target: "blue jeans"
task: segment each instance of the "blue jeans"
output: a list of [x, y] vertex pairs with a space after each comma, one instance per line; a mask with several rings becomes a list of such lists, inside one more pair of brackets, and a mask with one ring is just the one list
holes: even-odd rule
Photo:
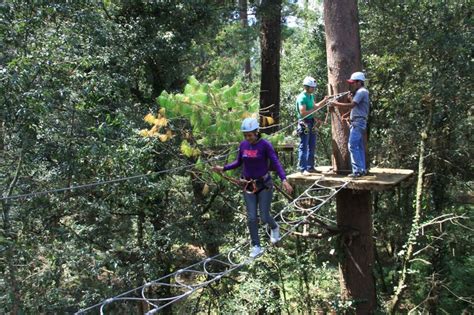
[[251, 240], [252, 246], [260, 246], [260, 241], [258, 233], [258, 227], [257, 208], [261, 209], [260, 210], [260, 215], [263, 222], [268, 224], [272, 230], [278, 226], [274, 219], [270, 214], [270, 210], [273, 192], [273, 187], [269, 185], [269, 187], [262, 190], [257, 194], [251, 194], [244, 192], [244, 198], [247, 209], [247, 220], [249, 231], [251, 236]]
[[298, 149], [298, 169], [302, 172], [306, 170], [310, 170], [314, 168], [315, 153], [317, 136], [317, 132], [313, 129], [315, 123], [313, 119], [308, 120], [304, 120], [306, 127], [300, 122], [297, 129], [300, 139], [300, 143]]
[[365, 120], [356, 120], [351, 122], [348, 148], [350, 153], [352, 168], [352, 173], [362, 173], [366, 172], [365, 150], [364, 141], [364, 135], [366, 128], [366, 124]]

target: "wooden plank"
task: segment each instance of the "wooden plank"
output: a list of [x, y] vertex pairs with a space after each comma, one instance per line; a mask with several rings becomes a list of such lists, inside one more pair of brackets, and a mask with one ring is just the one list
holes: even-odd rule
[[291, 143], [288, 143], [284, 144], [276, 145], [275, 148], [276, 151], [286, 151], [293, 152], [295, 148], [295, 145]]
[[301, 185], [306, 186], [311, 184], [317, 180], [322, 179], [322, 184], [331, 185], [338, 185], [349, 180], [348, 188], [358, 190], [373, 190], [378, 191], [392, 189], [397, 185], [409, 179], [414, 174], [414, 170], [401, 169], [379, 168], [371, 168], [368, 175], [356, 179], [352, 179], [345, 175], [334, 174], [329, 166], [323, 166], [316, 169], [322, 173], [315, 173], [305, 176], [298, 172], [287, 176], [289, 182], [293, 185]]

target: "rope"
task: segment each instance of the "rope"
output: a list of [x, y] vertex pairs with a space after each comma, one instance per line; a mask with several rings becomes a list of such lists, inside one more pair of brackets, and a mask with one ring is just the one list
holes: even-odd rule
[[[106, 308], [109, 304], [124, 301], [137, 301], [147, 303], [151, 310], [145, 314], [154, 314], [168, 306], [185, 298], [208, 285], [221, 279], [236, 270], [248, 265], [260, 257], [252, 258], [248, 257], [249, 242], [241, 240], [237, 245], [225, 253], [206, 258], [196, 263], [138, 287], [98, 303], [75, 313], [80, 314], [99, 309], [100, 314], [105, 314]], [[299, 196], [285, 207], [274, 217], [283, 232], [281, 240], [292, 233], [325, 205], [341, 190], [350, 183], [346, 182], [338, 186], [326, 186], [319, 183], [324, 180], [321, 178], [308, 188]], [[148, 291], [164, 288], [177, 291], [173, 295], [165, 297], [150, 297]], [[265, 248], [263, 254], [269, 250]], [[303, 206], [304, 202], [308, 206]], [[134, 296], [130, 296], [133, 292]]]
[[[63, 192], [67, 191], [71, 191], [75, 189], [81, 189], [93, 187], [101, 185], [111, 184], [125, 181], [137, 179], [145, 177], [152, 175], [156, 175], [191, 168], [197, 165], [196, 163], [194, 164], [190, 164], [174, 168], [142, 174], [102, 181], [94, 182], [86, 184], [79, 185], [60, 188], [28, 193], [8, 196], [4, 196], [0, 197], [0, 201], [13, 200], [18, 199], [22, 199], [55, 193]], [[314, 113], [318, 111], [329, 104], [333, 101], [343, 96], [348, 94], [350, 92], [345, 92], [337, 94], [331, 97], [326, 100], [322, 107], [311, 113], [302, 118], [303, 119]], [[206, 164], [210, 162], [224, 158], [228, 156], [235, 151], [232, 151], [227, 154], [215, 157], [202, 162], [199, 164]], [[298, 123], [298, 120], [281, 129], [274, 133], [277, 134]]]
[[[140, 287], [130, 290], [119, 295], [77, 312], [76, 314], [82, 314], [100, 306], [100, 314], [104, 314], [104, 308], [109, 304], [116, 301], [142, 301], [154, 308], [146, 314], [153, 314], [169, 305], [185, 298], [200, 289], [220, 279], [235, 270], [240, 268], [258, 258], [247, 258], [240, 262], [234, 261], [234, 256], [249, 246], [248, 241], [242, 242], [231, 250], [226, 255], [222, 254], [207, 258], [195, 264], [179, 270], [173, 273], [147, 283]], [[287, 231], [281, 236], [281, 240], [293, 232], [310, 217], [314, 214], [336, 194], [350, 182], [334, 187], [329, 187], [319, 184], [320, 179], [303, 192], [299, 197], [295, 199], [274, 217], [282, 229]], [[205, 164], [225, 158], [235, 151], [232, 151], [224, 155], [217, 156], [201, 162], [153, 172], [79, 185], [22, 194], [1, 197], [0, 201], [29, 198], [49, 194], [87, 188], [137, 179], [153, 175], [163, 174], [195, 167], [198, 164]], [[153, 286], [175, 288], [185, 292], [171, 297], [159, 298], [147, 298], [146, 289]], [[207, 280], [188, 285], [179, 277], [186, 273], [190, 276], [204, 276]], [[315, 111], [303, 117], [304, 119], [336, 100], [350, 92], [343, 92], [328, 98], [323, 105]], [[307, 208], [301, 206], [296, 202], [301, 201], [318, 201], [315, 206]], [[212, 263], [224, 267], [225, 271], [213, 272], [209, 270]], [[298, 123], [298, 120], [277, 131], [276, 134], [285, 130]], [[136, 292], [141, 290], [141, 297], [126, 297], [131, 293]], [[324, 190], [329, 190], [329, 194], [320, 196], [311, 195]], [[290, 217], [296, 213], [300, 213], [301, 217], [296, 219]], [[174, 283], [162, 280], [174, 278]], [[295, 207], [295, 211], [288, 211], [291, 207]], [[268, 250], [264, 249], [263, 254]]]
[[15, 195], [7, 196], [1, 196], [0, 201], [6, 200], [21, 199], [54, 193], [63, 192], [72, 190], [77, 189], [81, 189], [93, 187], [101, 185], [116, 183], [131, 180], [137, 179], [153, 175], [163, 174], [195, 167], [196, 165], [209, 163], [213, 161], [220, 160], [228, 156], [235, 151], [232, 151], [228, 153], [223, 155], [219, 155], [206, 160], [199, 163], [195, 163], [177, 167], [153, 172], [125, 177], [118, 178], [110, 180], [101, 181], [85, 184], [55, 189], [48, 190]]
[[316, 110], [308, 114], [292, 123], [281, 129], [276, 132], [277, 133], [281, 132], [289, 128], [290, 127], [295, 125], [299, 123], [299, 120], [303, 120], [310, 116], [311, 115], [317, 112], [328, 105], [335, 100], [336, 100], [350, 93], [348, 90], [347, 92], [343, 92], [332, 96], [328, 98], [322, 106]]
[[[243, 189], [242, 188], [242, 179], [240, 180], [236, 179], [226, 175], [222, 172], [217, 172], [218, 175], [225, 179], [239, 188]], [[290, 202], [294, 200], [294, 198], [289, 194], [281, 188], [281, 187], [274, 183], [273, 186], [273, 187], [285, 197]]]

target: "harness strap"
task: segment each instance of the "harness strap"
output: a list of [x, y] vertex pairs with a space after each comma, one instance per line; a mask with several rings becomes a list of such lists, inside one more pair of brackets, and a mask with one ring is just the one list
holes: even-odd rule
[[[241, 178], [241, 180], [245, 182], [245, 184], [243, 188], [244, 192], [250, 194], [257, 194], [261, 192], [263, 190], [267, 188], [264, 184], [265, 184], [265, 181], [269, 179], [271, 175], [267, 174], [257, 179], [249, 179]], [[258, 188], [257, 182], [261, 182], [262, 183], [262, 187]]]
[[252, 194], [257, 194], [263, 189], [257, 190], [257, 188], [256, 181], [254, 180], [248, 180], [245, 185], [243, 189], [245, 193]]
[[310, 129], [308, 125], [308, 122], [304, 120], [299, 120], [299, 123], [302, 127], [302, 132], [307, 135], [308, 134], [310, 133], [310, 130], [312, 133], [316, 133], [318, 129], [317, 122], [316, 118], [313, 118], [313, 120], [314, 122], [312, 127], [311, 130]]
[[[242, 184], [243, 179], [240, 179], [240, 181], [234, 178], [228, 176], [222, 173], [217, 173], [222, 177], [238, 187], [242, 188], [243, 185]], [[289, 195], [284, 191], [277, 185], [273, 185], [276, 189], [278, 191], [284, 195], [289, 201], [293, 201], [295, 199]]]

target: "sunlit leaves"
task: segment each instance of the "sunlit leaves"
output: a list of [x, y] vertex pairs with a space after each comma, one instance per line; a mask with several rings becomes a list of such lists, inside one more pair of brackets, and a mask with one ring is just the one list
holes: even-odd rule
[[191, 147], [188, 141], [187, 140], [183, 140], [180, 147], [182, 153], [186, 156], [191, 157], [195, 157], [200, 155], [201, 153], [199, 149]]
[[[252, 116], [258, 118], [258, 103], [251, 93], [244, 91], [239, 81], [230, 86], [228, 85], [223, 86], [220, 82], [216, 80], [210, 83], [202, 83], [192, 76], [185, 87], [183, 93], [170, 94], [164, 90], [158, 98], [157, 101], [163, 112], [156, 117], [148, 113], [144, 120], [153, 125], [152, 129], [160, 124], [165, 112], [169, 119], [180, 117], [188, 119], [191, 125], [191, 139], [186, 140], [181, 146], [181, 151], [188, 156], [198, 156], [200, 151], [192, 146], [216, 147], [228, 143], [235, 143], [241, 140], [240, 124], [243, 118]], [[267, 126], [274, 123], [273, 118], [261, 116], [262, 126]], [[149, 131], [141, 131], [145, 135], [154, 135]]]
[[157, 137], [161, 142], [165, 142], [171, 139], [173, 135], [170, 129], [164, 127], [168, 127], [168, 119], [164, 115], [166, 110], [161, 108], [156, 116], [150, 113], [144, 117], [144, 121], [153, 126], [151, 128], [150, 130], [144, 129], [139, 132], [140, 135], [146, 137]]

